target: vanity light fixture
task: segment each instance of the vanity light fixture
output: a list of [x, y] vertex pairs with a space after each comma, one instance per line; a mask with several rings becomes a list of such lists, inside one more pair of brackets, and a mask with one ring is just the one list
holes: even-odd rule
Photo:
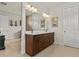
[[26, 9], [30, 11], [31, 11], [31, 5], [26, 5]]
[[34, 7], [33, 12], [38, 12], [36, 8], [35, 9]]
[[34, 10], [35, 9], [32, 5], [31, 8], [31, 10]]
[[42, 17], [48, 17], [50, 16], [45, 13], [41, 14], [44, 16]]
[[26, 9], [29, 11], [33, 12], [37, 12], [37, 8], [36, 8], [31, 5], [26, 5]]
[[29, 8], [27, 9], [31, 8], [31, 5], [27, 5], [26, 8]]
[[[26, 7], [27, 10], [32, 12], [35, 13], [33, 12], [38, 13], [39, 13], [37, 8], [36, 8], [29, 4], [27, 4]], [[45, 13], [42, 13], [42, 16], [46, 18], [51, 17]], [[41, 12], [41, 11], [40, 10], [40, 12]]]

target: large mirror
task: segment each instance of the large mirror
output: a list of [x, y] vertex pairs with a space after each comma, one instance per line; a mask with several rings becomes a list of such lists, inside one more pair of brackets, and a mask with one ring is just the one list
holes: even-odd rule
[[45, 31], [46, 29], [46, 18], [44, 17], [43, 16], [41, 13], [34, 13], [27, 10], [26, 11], [26, 31]]
[[39, 24], [40, 20], [39, 22], [40, 18], [40, 17], [38, 13], [33, 13], [26, 10], [26, 31], [38, 31], [39, 29]]

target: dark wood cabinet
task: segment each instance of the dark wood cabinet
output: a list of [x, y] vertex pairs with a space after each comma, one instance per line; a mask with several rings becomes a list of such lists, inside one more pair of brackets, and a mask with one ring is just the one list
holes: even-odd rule
[[50, 33], [50, 44], [54, 43], [54, 33]]
[[5, 48], [5, 36], [3, 35], [1, 36], [0, 37], [0, 50], [6, 49]]
[[33, 54], [35, 54], [39, 52], [39, 37], [34, 37], [33, 46]]
[[31, 56], [35, 55], [36, 54], [50, 45], [54, 43], [54, 33], [47, 33], [45, 34], [33, 35], [26, 35], [25, 44], [26, 44], [25, 47], [26, 45], [25, 51], [26, 49], [26, 53], [27, 53]]

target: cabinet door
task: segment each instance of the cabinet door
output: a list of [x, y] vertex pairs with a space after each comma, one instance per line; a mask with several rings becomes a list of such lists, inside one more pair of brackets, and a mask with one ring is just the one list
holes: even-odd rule
[[35, 54], [39, 52], [39, 36], [34, 36], [33, 40], [34, 38], [33, 43], [33, 53]]
[[40, 34], [39, 46], [39, 50], [42, 50], [48, 46], [49, 46], [49, 34], [42, 34], [41, 36]]
[[50, 33], [50, 44], [54, 43], [54, 33]]
[[50, 41], [49, 43], [50, 38], [49, 34], [45, 34], [43, 37], [45, 38], [43, 38], [44, 42], [44, 47], [50, 46], [49, 45]]
[[30, 54], [28, 55], [33, 55], [33, 36], [29, 35], [26, 35], [26, 44], [25, 42], [26, 46], [26, 53]]
[[45, 43], [44, 40], [44, 36], [41, 34], [39, 38], [39, 50], [40, 52], [43, 48], [44, 49], [45, 44], [43, 43]]

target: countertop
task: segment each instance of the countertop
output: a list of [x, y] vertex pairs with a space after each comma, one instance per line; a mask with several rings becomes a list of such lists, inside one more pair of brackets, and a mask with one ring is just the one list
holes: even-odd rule
[[0, 35], [0, 36], [4, 36], [1, 32]]
[[55, 31], [50, 32], [48, 30], [47, 32], [43, 31], [32, 31], [34, 32], [30, 31], [26, 31], [25, 34], [30, 35], [38, 35], [40, 34], [51, 33]]

